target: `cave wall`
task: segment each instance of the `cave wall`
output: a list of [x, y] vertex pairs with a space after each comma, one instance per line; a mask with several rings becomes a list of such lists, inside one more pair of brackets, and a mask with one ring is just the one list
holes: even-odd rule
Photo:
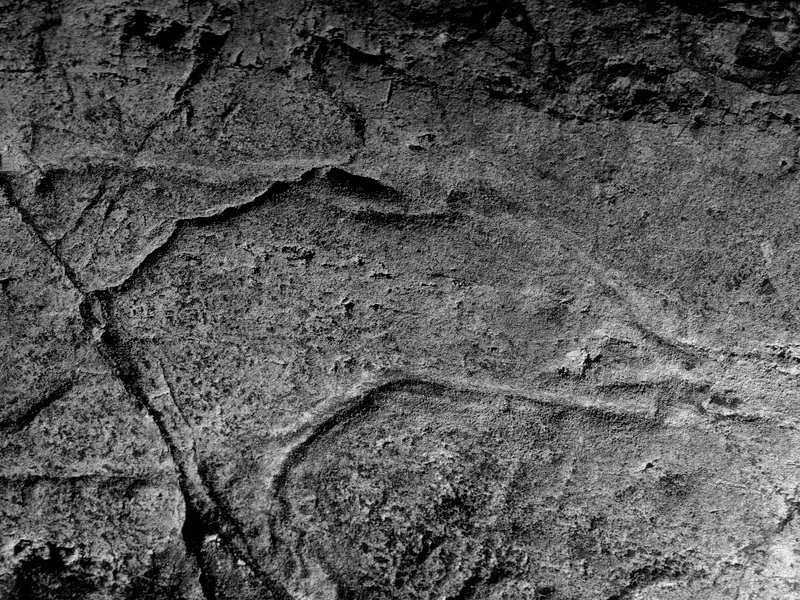
[[0, 599], [445, 599], [652, 600], [800, 598], [800, 340], [800, 209], [800, 4], [795, 2], [518, 0], [150, 0], [0, 0]]

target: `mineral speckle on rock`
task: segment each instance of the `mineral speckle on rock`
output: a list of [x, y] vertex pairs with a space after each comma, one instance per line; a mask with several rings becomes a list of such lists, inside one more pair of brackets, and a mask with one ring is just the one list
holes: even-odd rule
[[800, 598], [800, 102], [800, 2], [710, 1], [252, 0], [0, 0], [0, 600], [100, 600], [791, 600]]

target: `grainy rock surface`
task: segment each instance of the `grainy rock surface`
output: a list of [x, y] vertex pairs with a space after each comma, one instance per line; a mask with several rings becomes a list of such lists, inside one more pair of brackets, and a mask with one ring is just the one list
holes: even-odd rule
[[295, 600], [303, 599], [778, 600], [800, 598], [800, 75], [800, 2], [452, 0], [136, 0], [0, 0], [0, 599]]

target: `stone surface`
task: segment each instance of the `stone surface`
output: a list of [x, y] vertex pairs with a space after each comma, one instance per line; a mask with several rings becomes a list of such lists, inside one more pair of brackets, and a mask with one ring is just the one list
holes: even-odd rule
[[0, 2], [0, 597], [14, 599], [536, 599], [567, 600], [787, 599], [800, 597], [800, 364], [798, 268], [800, 125], [800, 4], [794, 2], [454, 0], [84, 1]]

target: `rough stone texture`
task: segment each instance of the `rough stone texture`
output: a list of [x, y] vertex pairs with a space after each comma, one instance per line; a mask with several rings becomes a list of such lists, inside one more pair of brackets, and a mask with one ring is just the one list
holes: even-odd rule
[[707, 1], [295, 0], [0, 1], [0, 599], [302, 599], [778, 600], [800, 598], [800, 209], [800, 3]]

